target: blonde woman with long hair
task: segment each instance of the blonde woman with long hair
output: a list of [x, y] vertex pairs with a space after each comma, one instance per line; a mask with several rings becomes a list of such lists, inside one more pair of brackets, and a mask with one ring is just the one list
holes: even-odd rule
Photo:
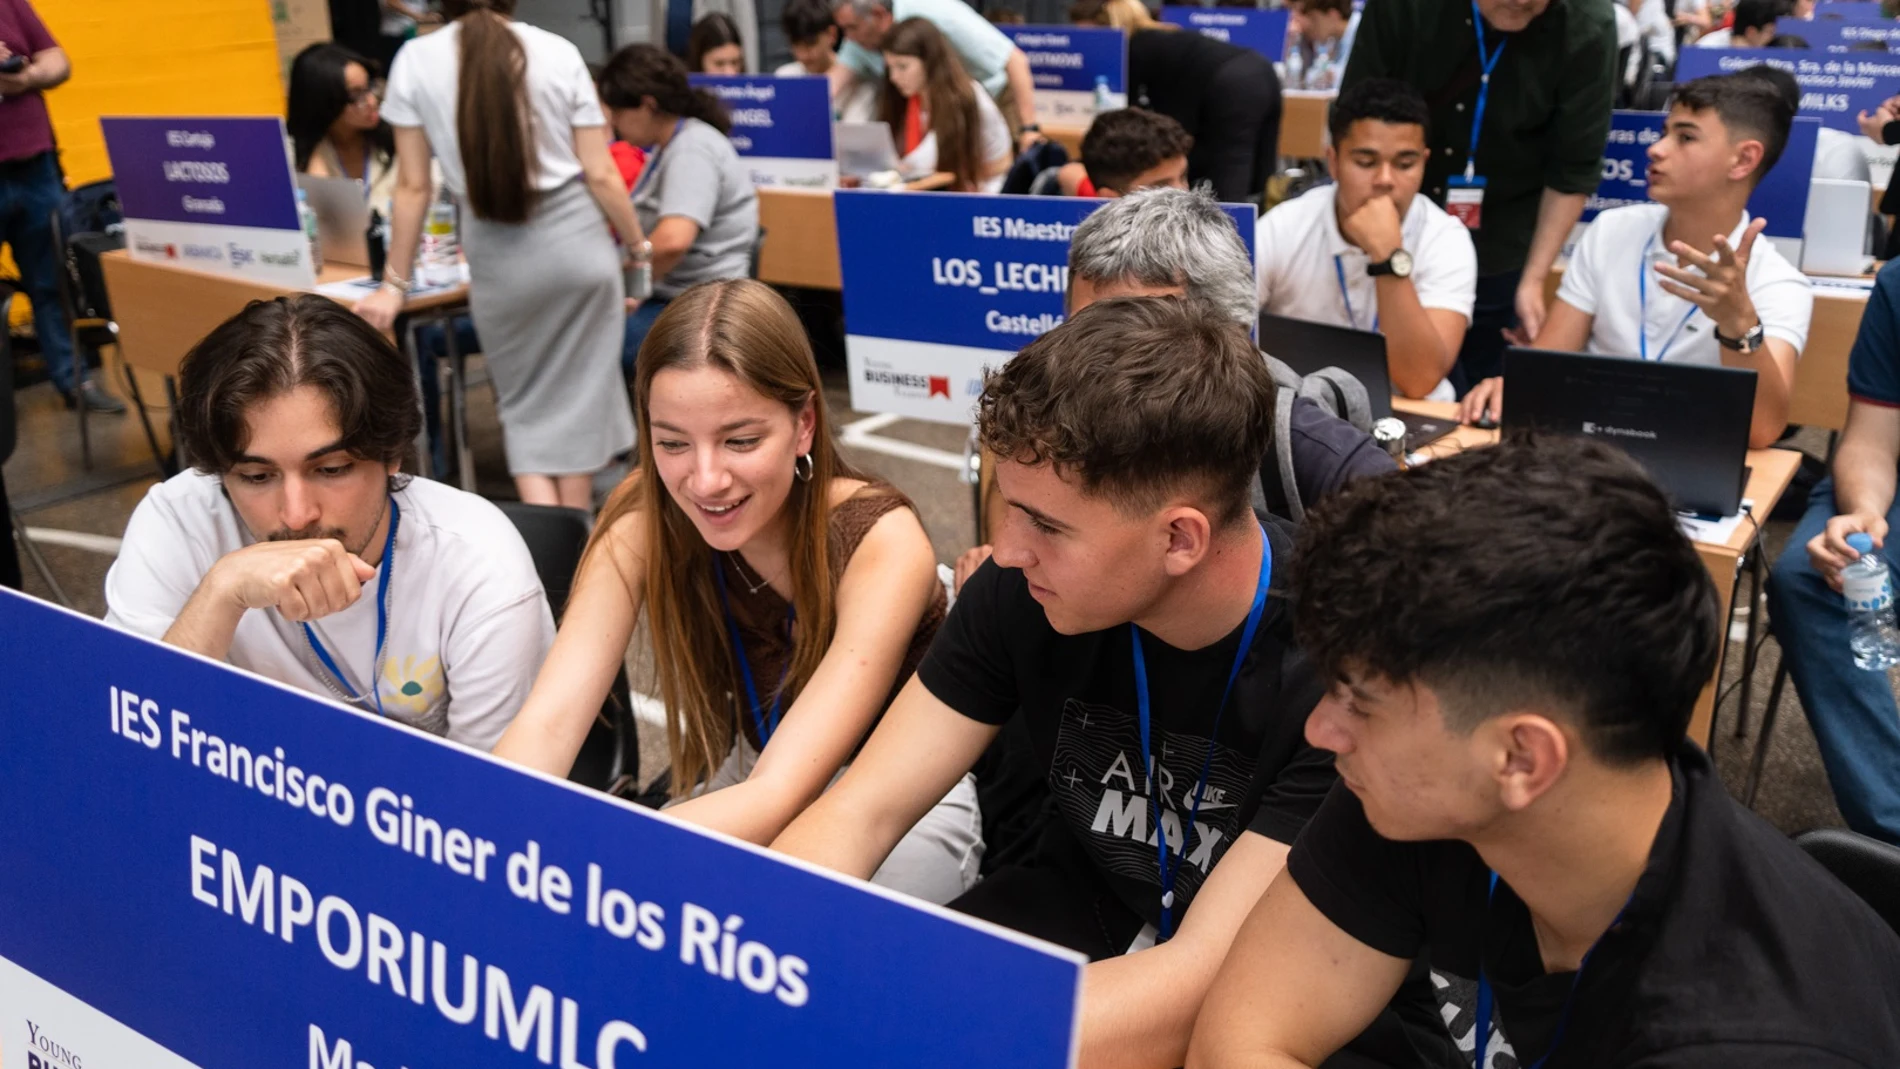
[[[704, 283], [677, 296], [654, 324], [638, 355], [635, 389], [645, 463], [610, 496], [585, 554], [553, 648], [522, 711], [493, 752], [555, 775], [566, 774], [624, 658], [640, 613], [647, 614], [672, 760], [672, 816], [766, 845], [830, 785], [912, 673], [945, 614], [932, 546], [913, 507], [897, 490], [854, 471], [836, 452], [818, 373], [804, 330], [784, 300], [760, 282], [737, 280]], [[982, 832], [972, 781], [966, 777], [910, 835], [873, 879], [887, 887], [942, 903], [974, 884]]]

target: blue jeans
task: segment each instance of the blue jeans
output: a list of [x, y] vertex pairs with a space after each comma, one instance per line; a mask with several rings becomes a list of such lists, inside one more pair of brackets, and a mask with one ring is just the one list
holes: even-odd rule
[[[426, 435], [431, 445], [432, 470], [439, 476], [448, 469], [448, 440], [441, 427], [440, 390], [436, 362], [447, 354], [446, 331], [440, 320], [418, 326], [416, 333], [417, 358]], [[470, 317], [458, 316], [453, 319], [457, 351], [464, 356], [481, 352], [481, 344]]]
[[[1768, 585], [1771, 628], [1782, 648], [1796, 688], [1815, 735], [1838, 806], [1852, 830], [1900, 845], [1900, 713], [1886, 673], [1855, 668], [1849, 646], [1848, 617], [1841, 595], [1832, 590], [1809, 562], [1805, 546], [1836, 512], [1831, 479], [1824, 479], [1811, 493], [1808, 510], [1776, 563]], [[1882, 552], [1891, 570], [1900, 564], [1900, 545], [1891, 534]], [[1900, 534], [1900, 502], [1886, 517], [1896, 534]]]
[[667, 306], [668, 299], [650, 298], [641, 303], [639, 307], [627, 317], [622, 359], [623, 373], [630, 383], [633, 379], [638, 350], [654, 323]]
[[57, 272], [61, 270], [54, 245], [52, 217], [67, 193], [55, 153], [50, 151], [28, 162], [0, 164], [0, 241], [9, 246], [20, 271], [21, 284], [32, 305], [39, 345], [52, 382], [63, 393], [71, 393], [81, 375], [76, 376], [69, 320], [59, 298]]

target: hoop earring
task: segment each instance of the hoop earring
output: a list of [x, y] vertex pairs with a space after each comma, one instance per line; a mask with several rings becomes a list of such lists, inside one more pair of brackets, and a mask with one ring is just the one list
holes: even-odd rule
[[807, 453], [794, 459], [794, 476], [801, 482], [809, 483], [813, 478], [815, 471], [815, 465], [811, 452]]

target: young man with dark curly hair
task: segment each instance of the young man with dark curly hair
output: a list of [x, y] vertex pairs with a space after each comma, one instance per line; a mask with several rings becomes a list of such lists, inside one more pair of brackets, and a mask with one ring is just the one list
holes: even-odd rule
[[[1242, 918], [1282, 866], [1290, 844], [1334, 780], [1328, 759], [1299, 736], [1320, 689], [1288, 632], [1286, 535], [1250, 510], [1251, 484], [1272, 432], [1274, 385], [1244, 326], [1193, 298], [1120, 298], [1096, 301], [990, 374], [978, 407], [982, 444], [998, 458], [997, 483], [1008, 510], [990, 558], [970, 578], [928, 655], [844, 777], [776, 840], [773, 848], [859, 877], [870, 875], [901, 836], [974, 764], [1005, 722], [1020, 709], [1054, 800], [1033, 858], [996, 871], [950, 907], [1087, 953], [1082, 1009], [1082, 1065], [1178, 1066], [1194, 1016]], [[1393, 1016], [1363, 1042], [1382, 1045], [1380, 1064], [1421, 1064], [1408, 1033]], [[1422, 975], [1407, 1008], [1435, 1028], [1436, 1010]]]
[[[1294, 845], [1286, 866], [1241, 930], [1197, 1027], [1188, 1066], [1319, 1066], [1371, 1020], [1422, 954], [1437, 972], [1477, 983], [1477, 1065], [1670, 1069], [1885, 1066], [1900, 1064], [1900, 940], [1870, 908], [1769, 825], [1728, 797], [1706, 754], [1684, 737], [1696, 698], [1713, 669], [1722, 635], [1713, 583], [1661, 492], [1624, 453], [1582, 439], [1524, 439], [1440, 460], [1402, 474], [1355, 484], [1314, 511], [1302, 535], [1294, 591], [1299, 639], [1333, 689], [1307, 722], [1307, 740], [1334, 753], [1340, 782]], [[1516, 1060], [1505, 1060], [1487, 1025], [1496, 1021]]]
[[194, 467], [151, 489], [129, 520], [121, 553], [106, 578], [108, 623], [477, 748], [491, 749], [524, 701], [553, 639], [553, 622], [531, 558], [516, 529], [493, 504], [445, 484], [398, 475], [400, 462], [417, 435], [421, 412], [411, 366], [386, 339], [353, 313], [324, 297], [309, 295], [253, 303], [210, 333], [187, 355], [180, 369], [179, 445]]

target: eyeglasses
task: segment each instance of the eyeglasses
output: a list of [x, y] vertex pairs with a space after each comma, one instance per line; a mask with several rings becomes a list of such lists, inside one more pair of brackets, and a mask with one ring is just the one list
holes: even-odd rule
[[376, 81], [361, 89], [347, 91], [347, 101], [350, 106], [359, 106], [367, 99], [372, 98], [381, 99], [385, 85], [382, 81]]

